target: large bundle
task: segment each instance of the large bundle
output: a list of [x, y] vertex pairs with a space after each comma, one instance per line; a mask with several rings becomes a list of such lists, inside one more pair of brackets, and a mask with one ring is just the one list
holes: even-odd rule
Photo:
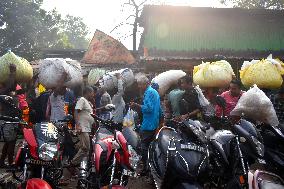
[[53, 59], [45, 59], [40, 61], [39, 76], [39, 81], [44, 87], [49, 88], [55, 88], [58, 84], [62, 78], [62, 76], [64, 72], [66, 73], [68, 77], [68, 81], [64, 84], [65, 86], [70, 87], [74, 86], [83, 82], [83, 77], [81, 71], [81, 67], [79, 63], [70, 59], [55, 58]]
[[0, 81], [1, 83], [5, 83], [7, 80], [9, 76], [10, 72], [10, 64], [14, 64], [17, 68], [16, 73], [16, 81], [19, 82], [27, 82], [31, 80], [33, 76], [33, 71], [32, 67], [26, 59], [17, 56], [12, 52], [10, 51], [8, 52], [0, 58], [0, 74], [1, 76]]
[[194, 83], [200, 86], [201, 87], [224, 87], [228, 86], [231, 81], [234, 74], [233, 70], [231, 66], [227, 61], [223, 60], [215, 62], [210, 63], [210, 62], [203, 63], [199, 65], [194, 67], [193, 76]]
[[105, 70], [97, 68], [98, 69], [93, 69], [89, 72], [88, 79], [88, 84], [91, 85], [95, 85], [99, 80], [106, 72]]
[[279, 123], [275, 110], [272, 103], [262, 90], [260, 90], [255, 84], [254, 87], [249, 90], [245, 93], [242, 96], [234, 109], [231, 113], [231, 115], [240, 116], [243, 114], [247, 117], [256, 121], [258, 121], [269, 124], [273, 126], [277, 126]]
[[103, 75], [102, 77], [99, 81], [100, 86], [106, 89], [107, 90], [112, 90], [117, 87], [117, 79], [115, 75], [116, 73], [120, 73], [122, 78], [124, 87], [126, 87], [130, 86], [134, 83], [135, 79], [134, 75], [131, 69], [125, 68], [127, 69], [116, 70], [118, 71], [109, 72]]
[[249, 61], [245, 61], [240, 71], [240, 77], [243, 84], [247, 87], [253, 86], [255, 83], [258, 87], [262, 88], [271, 89], [279, 88], [282, 85], [283, 81], [282, 76], [280, 76], [284, 74], [284, 65], [280, 60], [276, 59], [272, 59], [272, 58], [271, 54], [267, 59], [264, 59], [260, 61], [258, 60], [254, 60], [250, 62]]
[[180, 79], [186, 75], [186, 73], [181, 70], [171, 70], [164, 72], [160, 74], [154, 78], [153, 77], [152, 83], [157, 83], [159, 86], [159, 93], [161, 96], [165, 95], [165, 93], [169, 90], [172, 85], [177, 84], [179, 79]]

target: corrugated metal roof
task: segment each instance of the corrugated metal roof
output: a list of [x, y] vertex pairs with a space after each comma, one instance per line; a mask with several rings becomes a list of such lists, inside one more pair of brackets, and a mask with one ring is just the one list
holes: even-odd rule
[[246, 9], [202, 8], [185, 7], [163, 6], [145, 6], [140, 19], [140, 25], [145, 28], [141, 41], [139, 50], [141, 54], [146, 47], [150, 57], [184, 58], [211, 57], [218, 55], [228, 57], [245, 57], [254, 58], [254, 56], [267, 56], [269, 52], [284, 56], [284, 11], [268, 10], [254, 9], [250, 10]]

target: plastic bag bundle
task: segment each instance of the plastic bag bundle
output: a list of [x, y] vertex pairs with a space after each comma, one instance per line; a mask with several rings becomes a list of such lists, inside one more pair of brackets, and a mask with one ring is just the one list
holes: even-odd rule
[[272, 103], [262, 90], [260, 90], [255, 84], [254, 87], [250, 89], [245, 93], [242, 96], [234, 109], [231, 113], [231, 115], [240, 116], [243, 114], [247, 117], [256, 121], [258, 121], [269, 124], [273, 126], [277, 126], [279, 123], [275, 110]]
[[193, 79], [194, 83], [202, 87], [224, 87], [228, 86], [231, 81], [233, 76], [235, 75], [231, 66], [227, 61], [223, 60], [215, 62], [210, 63], [210, 62], [203, 63], [199, 65], [194, 67], [193, 75]]
[[129, 107], [128, 111], [123, 120], [123, 126], [126, 127], [134, 127], [135, 125], [135, 117], [134, 119], [135, 112], [131, 109]]
[[93, 85], [97, 84], [97, 83], [99, 80], [106, 72], [105, 70], [97, 68], [98, 69], [93, 69], [89, 72], [88, 79], [88, 83], [89, 85]]
[[72, 87], [83, 82], [83, 76], [82, 76], [80, 63], [76, 61], [69, 59], [53, 58], [55, 59], [45, 59], [40, 61], [39, 76], [39, 81], [44, 87], [49, 88], [54, 88], [57, 86], [61, 79], [64, 72], [66, 72], [66, 73], [68, 77], [67, 81], [68, 80], [65, 84], [66, 87]]
[[158, 84], [159, 88], [159, 93], [161, 96], [165, 95], [165, 93], [169, 90], [172, 85], [177, 84], [179, 79], [180, 79], [186, 75], [186, 73], [181, 70], [170, 70], [165, 72], [164, 72], [160, 74], [154, 78], [153, 77], [152, 83], [154, 83]]
[[7, 53], [0, 58], [0, 72], [1, 78], [0, 82], [4, 84], [7, 80], [9, 76], [10, 72], [10, 64], [14, 64], [16, 67], [16, 81], [19, 82], [27, 82], [31, 80], [33, 76], [33, 69], [32, 67], [26, 59], [19, 57], [12, 52], [10, 51], [7, 52]]
[[207, 100], [199, 86], [198, 85], [194, 87], [198, 95], [199, 102], [202, 107], [205, 107], [209, 105], [210, 104], [208, 100]]
[[273, 59], [271, 54], [267, 59], [260, 60], [252, 60], [251, 62], [247, 61], [244, 62], [242, 67], [240, 71], [240, 77], [242, 82], [244, 86], [249, 87], [254, 85], [255, 83], [259, 88], [273, 89], [281, 87], [281, 86], [283, 82], [282, 76], [284, 73], [284, 64], [278, 59]]
[[132, 85], [134, 83], [135, 79], [134, 75], [131, 69], [125, 68], [127, 69], [116, 70], [118, 71], [109, 72], [103, 75], [99, 81], [99, 83], [101, 87], [106, 89], [107, 90], [112, 90], [117, 87], [117, 79], [115, 75], [116, 73], [120, 73], [122, 78], [124, 87], [128, 87]]

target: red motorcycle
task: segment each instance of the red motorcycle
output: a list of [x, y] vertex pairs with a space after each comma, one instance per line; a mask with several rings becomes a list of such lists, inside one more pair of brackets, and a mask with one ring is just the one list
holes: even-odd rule
[[129, 176], [136, 177], [137, 175], [135, 171], [140, 157], [137, 152], [138, 149], [139, 139], [138, 135], [134, 132], [132, 128], [124, 128], [121, 133], [117, 128], [119, 126], [110, 120], [103, 120], [97, 116], [93, 116], [100, 126], [95, 135], [92, 139], [92, 144], [93, 148], [89, 160], [86, 158], [81, 162], [79, 178], [77, 188], [81, 189], [86, 188], [102, 188], [106, 186], [109, 188], [124, 188], [127, 184]]
[[33, 181], [29, 181], [30, 178], [39, 178], [49, 183], [50, 186], [54, 189], [59, 188], [59, 181], [63, 174], [62, 158], [63, 152], [64, 130], [63, 128], [66, 124], [70, 120], [72, 116], [66, 116], [66, 119], [64, 120], [52, 123], [41, 123], [35, 124], [32, 128], [24, 125], [22, 129], [24, 137], [24, 139], [19, 148], [15, 160], [15, 164], [16, 168], [12, 171], [15, 179], [21, 183], [22, 188], [26, 188], [30, 184], [35, 182]]

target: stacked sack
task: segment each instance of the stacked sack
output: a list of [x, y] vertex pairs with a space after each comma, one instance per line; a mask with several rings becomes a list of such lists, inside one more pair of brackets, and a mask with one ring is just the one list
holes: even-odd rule
[[203, 61], [200, 65], [194, 67], [193, 74], [193, 80], [195, 84], [200, 86], [201, 87], [219, 87], [217, 88], [227, 87], [230, 83], [235, 75], [231, 66], [227, 61], [223, 60], [219, 61], [213, 62], [212, 63], [208, 62], [204, 63]]
[[49, 59], [45, 59], [40, 61], [39, 76], [39, 82], [46, 88], [54, 88], [58, 86], [58, 84], [62, 78], [62, 76], [65, 72], [67, 75], [67, 81], [63, 84], [67, 87], [72, 87], [82, 83], [83, 81], [83, 76], [82, 76], [80, 63], [76, 61], [69, 59], [55, 58], [51, 58]]
[[9, 78], [8, 79], [10, 72], [10, 64], [14, 64], [16, 67], [16, 80], [18, 83], [27, 82], [31, 80], [33, 76], [33, 71], [32, 67], [26, 59], [19, 57], [12, 52], [10, 51], [7, 52], [7, 53], [0, 58], [0, 67], [1, 83], [5, 83]]
[[258, 87], [262, 88], [269, 89], [275, 89], [281, 87], [281, 86], [283, 82], [282, 76], [284, 73], [284, 64], [278, 59], [273, 59], [271, 54], [267, 59], [259, 60], [246, 61], [244, 62], [240, 71], [240, 77], [242, 82], [244, 86], [249, 87], [253, 86], [255, 83]]

